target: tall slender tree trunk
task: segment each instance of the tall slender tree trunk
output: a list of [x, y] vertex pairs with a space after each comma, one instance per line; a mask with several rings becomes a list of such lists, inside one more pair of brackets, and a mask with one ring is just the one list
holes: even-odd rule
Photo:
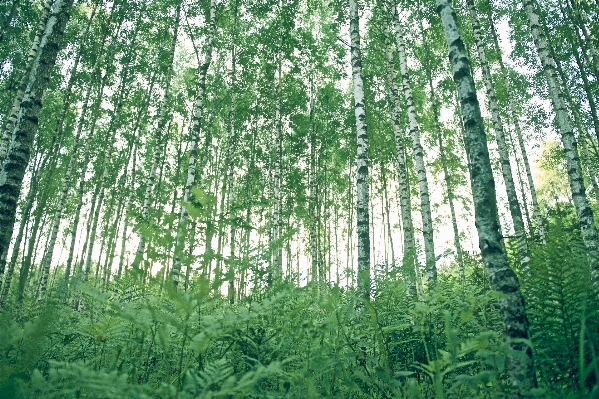
[[[191, 139], [187, 178], [184, 190], [183, 200], [184, 204], [190, 203], [191, 195], [191, 188], [195, 185], [197, 149], [204, 107], [206, 83], [206, 77], [212, 58], [212, 52], [216, 27], [215, 18], [215, 0], [211, 0], [209, 14], [209, 24], [210, 28], [206, 40], [205, 52], [206, 52], [204, 61], [199, 67], [198, 91], [193, 111], [192, 122], [190, 128]], [[177, 231], [173, 266], [171, 271], [174, 289], [177, 289], [179, 283], [181, 266], [181, 256], [186, 234], [186, 227], [188, 215], [186, 205], [182, 205], [181, 209]]]
[[95, 202], [95, 209], [90, 215], [91, 219], [91, 223], [89, 232], [88, 245], [86, 249], [85, 256], [82, 266], [82, 281], [87, 283], [91, 267], [91, 259], [96, 238], [100, 216], [106, 189], [106, 183], [108, 179], [108, 164], [109, 160], [105, 159], [102, 173], [97, 176], [98, 181], [96, 190], [94, 194], [95, 198], [91, 200]]
[[511, 119], [514, 126], [514, 130], [520, 151], [525, 170], [533, 208], [533, 216], [535, 221], [534, 225], [535, 231], [539, 236], [542, 242], [545, 243], [545, 235], [542, 215], [541, 213], [535, 186], [532, 175], [532, 172], [525, 145], [523, 135], [515, 102], [513, 98], [513, 91], [507, 68], [506, 68], [502, 58], [499, 43], [498, 36], [493, 19], [491, 3], [487, 3], [488, 15], [488, 19], [493, 40], [494, 49], [499, 56], [498, 60], [505, 85]]
[[[31, 180], [31, 185], [23, 206], [21, 219], [18, 232], [14, 244], [10, 262], [4, 279], [0, 296], [0, 309], [2, 308], [7, 298], [11, 284], [19, 252], [19, 250], [23, 237], [24, 231], [29, 219], [33, 205], [38, 184], [39, 173], [34, 173]], [[2, 282], [2, 275], [0, 275], [0, 282]]]
[[141, 224], [144, 228], [139, 237], [139, 241], [135, 257], [131, 265], [132, 270], [138, 269], [145, 253], [146, 241], [148, 232], [143, 230], [147, 230], [151, 224], [149, 216], [150, 202], [152, 194], [156, 181], [156, 173], [163, 149], [165, 149], [167, 143], [163, 141], [167, 131], [166, 127], [170, 115], [168, 111], [169, 106], [171, 85], [174, 73], [174, 59], [179, 30], [181, 7], [181, 3], [177, 3], [175, 17], [172, 40], [169, 49], [166, 75], [165, 80], [164, 94], [157, 112], [158, 125], [154, 133], [154, 148], [151, 166], [147, 177], [141, 216]]
[[45, 32], [52, 5], [53, 0], [46, 0], [43, 4], [42, 12], [32, 44], [26, 60], [24, 71], [19, 82], [16, 95], [11, 108], [0, 131], [0, 168], [2, 166], [7, 154], [9, 146], [14, 137], [14, 128], [17, 122], [18, 115], [30, 78], [31, 72], [35, 64], [40, 48], [40, 42]]
[[231, 46], [231, 82], [230, 97], [229, 124], [229, 133], [227, 155], [227, 178], [226, 176], [228, 199], [227, 203], [228, 211], [228, 219], [230, 220], [229, 233], [229, 264], [227, 272], [228, 276], [228, 296], [230, 304], [233, 304], [235, 300], [235, 275], [236, 271], [234, 265], [236, 264], [235, 259], [236, 242], [235, 238], [236, 234], [236, 215], [235, 196], [234, 192], [235, 186], [234, 166], [236, 162], [237, 142], [237, 136], [235, 123], [236, 111], [236, 86], [237, 64], [236, 50], [238, 15], [238, 0], [234, 1], [234, 22]]
[[413, 282], [419, 297], [421, 293], [419, 288], [420, 284], [416, 282], [415, 276], [419, 274], [419, 265], [417, 259], [416, 246], [412, 216], [411, 193], [407, 168], [402, 124], [401, 123], [401, 109], [399, 97], [399, 89], [397, 81], [397, 74], [395, 69], [391, 36], [387, 23], [385, 29], [387, 83], [389, 87], [390, 115], [392, 123], [397, 160], [398, 186], [399, 192], [401, 216], [401, 220], [404, 232], [402, 264], [404, 279]]
[[131, 163], [131, 172], [129, 182], [129, 188], [124, 207], [124, 217], [119, 258], [119, 265], [117, 271], [117, 278], [120, 278], [123, 272], [126, 247], [127, 235], [129, 224], [129, 217], [128, 215], [134, 193], [135, 176], [136, 172], [137, 158], [137, 151], [136, 136], [132, 140], [133, 151]]
[[[569, 7], [567, 7], [573, 15], [571, 18], [575, 26], [575, 31], [580, 41], [580, 48], [585, 57], [588, 58], [586, 51], [588, 49], [591, 56], [588, 65], [597, 80], [599, 77], [599, 55], [592, 41], [593, 37], [588, 30], [578, 6], [575, 0], [569, 0]], [[595, 1], [599, 7], [599, 0], [595, 0]]]
[[[47, 286], [47, 281], [58, 232], [62, 219], [62, 215], [71, 183], [73, 173], [77, 159], [80, 142], [80, 138], [83, 121], [80, 119], [78, 128], [71, 151], [63, 184], [54, 217], [54, 221], [51, 230], [48, 246], [42, 259], [40, 270], [40, 288], [38, 291], [38, 302], [44, 299]], [[92, 89], [90, 88], [86, 97], [86, 100], [82, 109], [82, 116], [86, 114]]]
[[480, 30], [480, 24], [477, 11], [473, 0], [467, 0], [475, 41], [477, 52], [483, 75], [489, 107], [492, 117], [498, 149], [502, 173], [507, 193], [509, 208], [515, 233], [522, 272], [526, 275], [528, 271], [530, 259], [524, 222], [513, 177], [502, 118], [501, 117], [496, 94], [491, 73], [485, 51]]
[[282, 242], [280, 242], [282, 235], [282, 203], [283, 199], [282, 195], [283, 151], [283, 127], [281, 109], [283, 99], [282, 84], [283, 33], [281, 29], [283, 0], [279, 0], [278, 11], [279, 9], [279, 17], [278, 27], [279, 41], [276, 56], [276, 62], [277, 66], [275, 80], [276, 80], [275, 99], [275, 132], [273, 153], [273, 187], [274, 203], [272, 227], [273, 234], [272, 241], [273, 239], [272, 275], [273, 281], [278, 281], [283, 277], [282, 260]]
[[39, 195], [35, 211], [33, 213], [33, 219], [31, 227], [31, 232], [28, 240], [27, 251], [22, 261], [19, 276], [19, 282], [17, 290], [17, 299], [20, 303], [24, 296], [26, 287], [31, 271], [32, 260], [34, 251], [35, 243], [40, 241], [38, 234], [42, 220], [43, 212], [48, 198], [47, 191], [43, 190]]
[[[454, 188], [448, 166], [446, 151], [443, 140], [443, 133], [440, 122], [440, 116], [439, 105], [435, 90], [433, 83], [431, 67], [430, 63], [427, 64], [426, 70], [431, 96], [431, 103], [434, 121], [438, 139], [439, 153], [447, 195], [454, 236], [454, 244], [456, 251], [456, 258], [458, 265], [462, 287], [465, 288], [466, 284], [463, 256], [463, 249], [460, 240], [459, 231], [455, 207], [455, 199]], [[426, 35], [423, 40], [426, 47]], [[427, 47], [427, 63], [429, 54]]]
[[599, 202], [599, 186], [597, 182], [597, 177], [599, 174], [592, 161], [591, 161], [587, 143], [586, 141], [586, 137], [579, 137], [579, 141], [582, 147], [584, 158], [585, 163], [589, 174], [589, 179], [593, 188], [595, 199]]
[[520, 290], [518, 278], [510, 266], [506, 255], [502, 248], [495, 188], [485, 132], [474, 82], [470, 69], [470, 65], [457, 23], [457, 19], [449, 0], [436, 0], [437, 12], [440, 16], [449, 50], [449, 54], [454, 80], [458, 94], [464, 126], [466, 149], [470, 166], [470, 176], [474, 202], [476, 226], [479, 238], [479, 246], [491, 288], [502, 293], [503, 297], [498, 300], [506, 338], [511, 351], [507, 356], [510, 379], [515, 391], [512, 397], [521, 398], [530, 396], [530, 391], [536, 384], [534, 373], [531, 347], [524, 342], [528, 337], [528, 321], [525, 310], [524, 300]]
[[415, 105], [412, 92], [410, 75], [408, 69], [405, 45], [399, 23], [399, 15], [395, 6], [392, 11], [393, 19], [393, 25], [399, 56], [399, 60], [404, 96], [406, 101], [409, 124], [409, 128], [412, 139], [412, 146], [415, 166], [418, 178], [424, 241], [424, 246], [426, 262], [426, 271], [428, 284], [435, 285], [437, 277], [436, 260], [434, 248], [434, 238], [430, 200], [429, 188], [424, 157], [424, 151], [421, 143], [420, 128], [417, 118]]
[[141, 116], [135, 123], [133, 130], [130, 146], [133, 146], [133, 151], [131, 171], [131, 175], [129, 183], [127, 199], [124, 208], [124, 213], [123, 230], [121, 240], [121, 247], [119, 257], [119, 266], [117, 272], [117, 278], [120, 278], [124, 270], [125, 251], [126, 249], [127, 233], [129, 225], [129, 210], [131, 207], [132, 199], [135, 194], [135, 179], [137, 163], [137, 151], [138, 147], [137, 143], [138, 139], [137, 137], [147, 115], [151, 97], [154, 88], [158, 73], [154, 71], [151, 76], [148, 89], [145, 94], [144, 99], [139, 110]]
[[522, 169], [522, 160], [518, 156], [511, 132], [507, 131], [507, 136], [506, 136], [509, 148], [511, 149], [511, 155], [515, 161], [516, 169], [516, 173], [519, 184], [521, 202], [523, 213], [524, 221], [529, 231], [532, 235], [534, 233], [533, 222], [531, 216], [527, 199], [526, 190], [526, 182], [523, 176]]
[[[388, 189], [388, 184], [385, 167], [384, 165], [381, 165], [381, 176], [383, 187], [383, 198], [384, 214], [386, 216], [387, 239], [389, 246], [390, 250], [391, 262], [392, 269], [395, 273], [395, 267], [396, 263], [392, 229], [390, 219], [390, 205]], [[338, 221], [336, 216], [335, 221], [336, 222]], [[390, 271], [386, 269], [387, 273]], [[388, 264], [386, 267], [388, 268]]]
[[[78, 123], [77, 131], [74, 140], [65, 175], [56, 210], [48, 244], [40, 266], [40, 282], [38, 292], [38, 301], [43, 301], [47, 286], [47, 281], [60, 225], [63, 211], [71, 184], [73, 172], [76, 165], [80, 142], [81, 135], [85, 119], [88, 115], [89, 104], [94, 85], [93, 78], [89, 85]], [[68, 99], [66, 99], [62, 110], [57, 122], [56, 135], [60, 136]], [[99, 107], [102, 98], [104, 83], [100, 83], [97, 98], [93, 105]], [[92, 71], [98, 72], [100, 56], [98, 56]], [[93, 112], [92, 120], [95, 125], [98, 116], [98, 112]], [[76, 73], [77, 59], [71, 73]], [[89, 154], [89, 148], [86, 152], [86, 165]], [[73, 75], [68, 84], [72, 86]], [[68, 96], [71, 89], [69, 86], [67, 96]]]
[[49, 16], [37, 56], [31, 69], [30, 76], [12, 136], [13, 138], [0, 173], [0, 270], [4, 270], [6, 258], [14, 226], [18, 200], [25, 172], [30, 159], [31, 149], [38, 125], [38, 119], [42, 106], [42, 97], [48, 85], [51, 73], [54, 67], [65, 28], [70, 15], [73, 0], [56, 0]]
[[562, 140], [567, 166], [567, 170], [574, 204], [579, 221], [583, 239], [588, 254], [591, 270], [591, 276], [595, 283], [599, 283], [599, 240], [594, 222], [593, 212], [590, 207], [586, 194], [581, 165], [578, 153], [577, 144], [564, 100], [564, 93], [560, 86], [557, 74], [555, 61], [551, 56], [545, 35], [539, 21], [539, 17], [535, 10], [535, 0], [521, 0], [528, 19], [529, 26], [547, 82], [550, 96], [556, 116], [555, 121]]
[[[586, 53], [586, 49], [582, 38], [578, 29], [577, 23], [570, 13], [566, 11], [563, 1], [559, 0], [558, 3], [562, 17], [565, 21], [569, 21], [572, 25], [572, 29], [575, 34], [575, 39], [571, 39], [569, 40], [572, 47], [571, 53], [574, 57], [583, 83], [582, 87], [586, 95], [591, 117], [597, 140], [599, 141], [599, 118], [597, 112], [597, 105], [595, 101], [594, 93], [592, 93], [591, 83], [589, 80], [585, 67], [593, 70], [593, 66]], [[583, 53], [584, 62], [579, 53], [579, 50]], [[553, 50], [552, 54], [555, 59], [555, 57]], [[563, 84], [567, 85], [567, 80]], [[598, 77], [599, 75], [594, 75]]]
[[63, 285], [64, 292], [63, 295], [63, 299], [65, 303], [68, 297], [68, 290], [72, 269], [75, 245], [76, 245], [77, 232], [79, 225], [80, 218], [83, 205], [85, 182], [85, 173], [87, 169], [89, 149], [85, 156], [86, 161], [83, 164], [81, 175], [77, 192], [77, 204], [75, 210], [75, 215], [72, 224], [72, 229], [70, 239], [69, 251], [66, 264]]
[[366, 299], [370, 298], [370, 245], [369, 222], [369, 184], [368, 179], [369, 173], [368, 140], [364, 96], [364, 90], [362, 78], [362, 61], [357, 0], [349, 0], [350, 16], [351, 59], [357, 138], [357, 183], [356, 187], [357, 193], [357, 223], [358, 271], [358, 291], [362, 298]]
[[463, 249], [461, 244], [455, 208], [455, 199], [454, 187], [448, 165], [448, 161], [445, 147], [443, 139], [444, 135], [440, 121], [440, 107], [433, 82], [431, 59], [431, 52], [428, 46], [428, 42], [426, 32], [421, 21], [421, 28], [425, 50], [426, 64], [425, 68], [430, 91], [431, 101], [431, 105], [435, 128], [437, 133], [439, 149], [439, 153], [447, 195], [454, 236], [454, 244], [456, 251], [456, 258], [458, 265], [462, 287], [465, 288], [466, 282], [463, 255]]
[[593, 162], [590, 161], [586, 140], [586, 136], [589, 136], [588, 130], [583, 127], [582, 117], [579, 105], [574, 100], [567, 82], [568, 82], [567, 77], [559, 61], [555, 58], [555, 54], [553, 48], [549, 46], [550, 53], [556, 62], [555, 64], [557, 73], [561, 81], [564, 96], [572, 112], [575, 126], [579, 133], [578, 139], [582, 145], [583, 157], [591, 185], [592, 185], [596, 196], [599, 200], [599, 186], [597, 185], [595, 169]]
[[311, 281], [316, 284], [318, 283], [319, 257], [318, 255], [317, 234], [317, 217], [316, 212], [318, 201], [318, 188], [317, 171], [318, 167], [317, 154], [317, 135], [315, 123], [315, 110], [314, 85], [311, 77], [310, 86], [310, 111], [309, 115], [310, 131], [309, 142], [310, 150], [308, 182], [309, 190], [308, 206], [310, 254], [311, 260], [311, 267], [310, 271]]

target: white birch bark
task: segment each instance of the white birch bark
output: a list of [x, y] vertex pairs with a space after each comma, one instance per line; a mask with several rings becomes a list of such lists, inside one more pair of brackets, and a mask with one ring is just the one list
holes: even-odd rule
[[[148, 228], [151, 224], [149, 218], [150, 202], [156, 180], [156, 172], [159, 166], [159, 162], [161, 158], [161, 154], [167, 143], [162, 142], [166, 132], [166, 128], [169, 115], [167, 111], [169, 106], [171, 84], [174, 72], [174, 59], [178, 37], [178, 32], [180, 21], [180, 16], [181, 4], [177, 3], [173, 36], [168, 55], [168, 67], [166, 75], [164, 91], [163, 97], [158, 109], [157, 115], [158, 123], [154, 133], [154, 148], [151, 167], [147, 175], [141, 217], [141, 223], [143, 227]], [[145, 252], [147, 232], [142, 231], [139, 237], [139, 241], [135, 257], [131, 265], [132, 270], [138, 270]]]
[[514, 130], [520, 151], [526, 175], [532, 203], [534, 223], [533, 226], [535, 231], [543, 244], [545, 241], [545, 235], [542, 216], [539, 204], [535, 185], [533, 180], [531, 168], [524, 142], [522, 130], [520, 124], [517, 110], [512, 95], [513, 92], [508, 72], [503, 61], [500, 49], [497, 32], [493, 20], [490, 3], [488, 5], [489, 9], [488, 18], [491, 30], [491, 34], [493, 38], [495, 51], [499, 54], [498, 60], [503, 78], [505, 83], [507, 95], [509, 99], [508, 103], [511, 120], [514, 126]]
[[503, 122], [501, 117], [496, 94], [480, 31], [480, 24], [477, 11], [473, 0], [467, 0], [467, 4], [469, 11], [474, 35], [475, 43], [484, 81], [488, 101], [496, 137], [502, 173], [507, 193], [509, 209], [514, 228], [521, 267], [524, 275], [528, 273], [530, 259], [524, 222], [513, 177], [513, 173], [507, 147]]
[[88, 87], [87, 94], [81, 112], [76, 133], [70, 155], [63, 183], [54, 217], [54, 221], [51, 230], [49, 242], [40, 266], [40, 287], [38, 291], [38, 301], [43, 301], [47, 287], [47, 281], [56, 240], [57, 238], [63, 211], [66, 201], [77, 159], [84, 117], [86, 116], [92, 91], [92, 87]]
[[[465, 272], [463, 258], [463, 249], [461, 245], [458, 226], [456, 213], [454, 204], [455, 200], [454, 188], [448, 166], [447, 157], [443, 139], [443, 133], [440, 122], [440, 115], [438, 99], [434, 88], [431, 68], [430, 63], [426, 67], [427, 71], [427, 75], [431, 96], [431, 103], [435, 125], [435, 128], [437, 132], [439, 149], [439, 156], [441, 161], [444, 180], [446, 187], [447, 196], [454, 235], [454, 244], [456, 251], [456, 258], [458, 265], [462, 287], [466, 286]], [[429, 52], [426, 35], [421, 24], [423, 35], [423, 40], [427, 52], [426, 56], [428, 62], [430, 53]]]
[[128, 214], [131, 206], [132, 198], [134, 194], [136, 166], [137, 162], [137, 149], [136, 138], [134, 137], [132, 142], [133, 150], [132, 158], [131, 163], [131, 172], [129, 182], [128, 194], [125, 202], [124, 209], [124, 217], [122, 234], [121, 239], [120, 251], [119, 260], [119, 264], [117, 272], [117, 278], [121, 277], [123, 271], [124, 261], [124, 257], [126, 249], [127, 236], [127, 232], [129, 227], [129, 216]]
[[196, 171], [197, 150], [199, 139], [204, 108], [206, 81], [207, 74], [212, 58], [212, 53], [216, 28], [215, 15], [215, 0], [211, 0], [209, 14], [209, 24], [210, 28], [206, 40], [206, 45], [205, 49], [206, 53], [204, 61], [199, 67], [198, 92], [194, 106], [192, 120], [190, 128], [191, 140], [189, 148], [190, 154], [187, 173], [187, 178], [184, 189], [183, 200], [183, 204], [181, 208], [175, 246], [173, 265], [171, 272], [173, 281], [173, 286], [176, 291], [180, 277], [181, 261], [182, 251], [186, 235], [186, 227], [188, 216], [186, 207], [189, 203], [191, 198], [191, 188], [195, 185]]
[[38, 126], [38, 119], [42, 106], [42, 97], [48, 85], [51, 73], [55, 64], [65, 27], [69, 19], [73, 0], [56, 0], [50, 14], [40, 43], [40, 47], [32, 68], [28, 84], [13, 133], [13, 138], [0, 174], [0, 260], [4, 260], [0, 265], [3, 270], [13, 230], [18, 200], [26, 168], [30, 159], [32, 145]]
[[319, 259], [317, 241], [317, 229], [316, 210], [318, 202], [318, 184], [316, 176], [317, 170], [317, 142], [315, 125], [314, 92], [313, 83], [311, 78], [310, 87], [310, 136], [309, 140], [310, 152], [309, 167], [308, 184], [310, 193], [308, 198], [309, 222], [309, 233], [311, 264], [311, 282], [317, 284], [318, 282]]
[[[392, 123], [397, 160], [398, 183], [401, 213], [401, 219], [404, 232], [403, 251], [403, 257], [402, 261], [404, 273], [416, 279], [416, 289], [418, 297], [422, 298], [422, 285], [419, 277], [419, 264], [417, 260], [416, 248], [414, 231], [411, 208], [411, 197], [409, 180], [406, 163], [403, 130], [401, 124], [401, 110], [397, 74], [395, 69], [391, 36], [388, 26], [386, 26], [384, 31], [386, 35], [386, 57], [387, 79], [389, 87], [390, 115]], [[404, 275], [404, 279], [408, 280], [406, 275]]]
[[109, 176], [108, 169], [108, 160], [105, 158], [103, 170], [99, 178], [97, 189], [94, 194], [95, 198], [91, 200], [95, 202], [95, 207], [92, 217], [90, 226], [88, 244], [84, 260], [82, 274], [82, 281], [84, 282], [88, 281], [91, 268], [91, 259], [97, 233], [98, 222], [100, 217], [100, 211], [102, 207], [106, 189], [106, 183]]
[[[88, 115], [89, 104], [94, 84], [93, 79], [89, 86], [84, 103], [79, 117], [76, 134], [74, 140], [62, 187], [54, 217], [54, 219], [46, 249], [40, 265], [40, 270], [38, 296], [38, 301], [43, 301], [47, 287], [47, 282], [54, 250], [62, 217], [63, 211], [71, 184], [73, 174], [77, 159], [81, 135], [85, 119]], [[60, 137], [60, 132], [68, 104], [68, 99], [74, 80], [72, 74], [67, 90], [67, 96], [60, 115], [57, 122], [56, 135]], [[102, 83], [99, 86], [97, 97], [92, 106], [99, 107], [102, 99], [105, 79], [101, 79]], [[122, 81], [117, 103], [115, 110], [120, 108], [123, 97], [122, 93], [124, 85]], [[99, 66], [101, 57], [99, 54], [92, 69], [95, 73], [99, 73]], [[98, 115], [97, 111], [92, 114], [93, 126], [95, 126]], [[79, 55], [72, 69], [73, 75], [77, 69], [77, 65], [80, 59]], [[85, 168], [89, 159], [89, 147], [86, 151]], [[87, 27], [89, 29], [93, 16], [89, 20]], [[110, 131], [114, 122], [114, 118], [112, 119]], [[93, 134], [93, 128], [89, 134]], [[69, 273], [71, 267], [67, 267]], [[126, 64], [124, 68], [129, 67]]]
[[545, 35], [539, 21], [539, 15], [535, 12], [535, 0], [522, 0], [522, 4], [527, 16], [530, 29], [547, 82], [550, 96], [555, 114], [555, 122], [559, 131], [564, 149], [570, 186], [572, 193], [572, 197], [578, 218], [584, 243], [587, 250], [591, 271], [591, 276], [595, 283], [599, 283], [599, 240], [594, 222], [593, 212], [589, 205], [586, 194], [581, 165], [575, 138], [564, 99], [564, 93], [560, 86], [557, 74], [555, 62], [550, 53]]
[[49, 17], [53, 0], [46, 0], [43, 4], [42, 13], [37, 28], [36, 34], [33, 40], [25, 65], [25, 69], [18, 86], [16, 95], [10, 110], [4, 121], [0, 135], [0, 167], [2, 167], [6, 157], [10, 143], [14, 138], [13, 133], [15, 125], [17, 121], [18, 114], [27, 88], [33, 66], [39, 51], [41, 38], [45, 31], [47, 22]]
[[475, 212], [475, 219], [481, 253], [491, 288], [504, 294], [498, 302], [504, 328], [504, 333], [511, 351], [507, 354], [508, 370], [514, 391], [513, 397], [528, 397], [535, 384], [532, 354], [531, 348], [522, 340], [528, 340], [528, 322], [517, 276], [511, 268], [502, 247], [495, 188], [485, 132], [474, 82], [470, 69], [470, 65], [457, 23], [457, 19], [449, 0], [436, 0], [437, 12], [440, 16], [449, 50], [449, 56], [452, 67], [453, 77], [458, 94], [464, 126], [466, 149], [468, 157]]
[[70, 242], [65, 271], [63, 285], [64, 292], [63, 293], [63, 300], [65, 304], [68, 297], [68, 290], [72, 269], [75, 245], [76, 245], [77, 232], [81, 215], [81, 210], [83, 205], [85, 182], [85, 175], [89, 158], [89, 148], [84, 156], [85, 160], [82, 164], [81, 175], [77, 192], [77, 204], [75, 210], [75, 215], [71, 227]]
[[578, 137], [582, 147], [584, 158], [587, 170], [589, 174], [589, 179], [593, 188], [595, 197], [599, 202], [599, 186], [596, 179], [599, 174], [596, 169], [594, 164], [591, 161], [590, 155], [586, 141], [586, 137]]
[[426, 272], [428, 283], [434, 286], [437, 278], [436, 261], [434, 247], [434, 236], [430, 203], [430, 199], [429, 188], [424, 157], [424, 151], [421, 143], [420, 130], [413, 98], [410, 76], [407, 63], [405, 45], [399, 23], [399, 15], [395, 6], [393, 10], [393, 28], [397, 45], [403, 90], [406, 103], [409, 123], [409, 128], [412, 139], [412, 146], [415, 166], [418, 178], [424, 241], [424, 246], [426, 262]]
[[228, 274], [229, 283], [228, 294], [229, 302], [233, 305], [235, 298], [235, 274], [234, 263], [236, 242], [235, 238], [236, 234], [235, 223], [236, 214], [234, 202], [235, 198], [234, 191], [234, 166], [236, 158], [237, 146], [237, 136], [235, 126], [236, 104], [236, 81], [237, 69], [236, 48], [238, 15], [238, 1], [235, 0], [234, 7], [234, 23], [231, 47], [231, 62], [232, 66], [231, 71], [230, 105], [229, 120], [229, 134], [227, 146], [227, 178], [226, 176], [228, 199], [227, 198], [228, 216], [231, 222], [229, 232], [229, 247], [230, 251], [229, 258], [230, 260]]
[[357, 201], [356, 205], [357, 211], [358, 282], [358, 291], [360, 296], [366, 299], [370, 298], [370, 243], [369, 220], [369, 188], [368, 177], [369, 173], [368, 142], [362, 73], [362, 61], [357, 0], [349, 0], [350, 20], [351, 59], [357, 138]]
[[273, 172], [273, 192], [274, 196], [273, 223], [272, 227], [273, 235], [272, 239], [274, 243], [272, 250], [272, 267], [273, 281], [277, 281], [281, 279], [283, 275], [282, 264], [282, 242], [280, 242], [282, 234], [282, 191], [281, 193], [282, 182], [283, 130], [283, 126], [281, 118], [282, 92], [282, 57], [283, 34], [281, 28], [282, 11], [283, 1], [279, 0], [278, 8], [279, 10], [279, 17], [278, 28], [279, 40], [276, 57], [277, 71], [276, 69], [275, 110], [274, 122], [275, 126]]

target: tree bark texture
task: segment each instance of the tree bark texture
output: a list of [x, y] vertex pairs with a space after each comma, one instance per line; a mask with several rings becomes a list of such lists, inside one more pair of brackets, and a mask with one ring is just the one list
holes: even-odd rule
[[0, 168], [2, 166], [7, 154], [9, 146], [14, 137], [13, 135], [19, 112], [30, 78], [31, 72], [40, 48], [40, 41], [45, 32], [46, 26], [50, 13], [53, 0], [46, 0], [43, 4], [42, 13], [37, 28], [36, 34], [32, 42], [31, 47], [25, 65], [25, 69], [22, 74], [12, 106], [6, 118], [0, 134]]
[[417, 117], [412, 91], [410, 74], [408, 69], [405, 45], [399, 22], [399, 15], [395, 6], [392, 12], [393, 18], [393, 27], [399, 55], [399, 61], [404, 95], [406, 102], [409, 124], [409, 128], [412, 140], [412, 146], [415, 166], [418, 180], [424, 241], [424, 245], [426, 264], [425, 268], [428, 284], [435, 285], [437, 277], [436, 260], [434, 246], [434, 236], [430, 203], [430, 199], [429, 188], [424, 157], [424, 151], [421, 141], [420, 128]]
[[474, 35], [475, 43], [483, 76], [483, 80], [485, 85], [487, 98], [493, 122], [498, 149], [502, 173], [507, 193], [509, 209], [514, 228], [521, 267], [524, 274], [528, 272], [530, 259], [524, 222], [518, 198], [513, 176], [505, 134], [503, 122], [501, 117], [496, 93], [488, 61], [487, 60], [480, 28], [478, 13], [473, 0], [467, 0]]
[[475, 221], [479, 239], [479, 246], [491, 288], [502, 293], [499, 303], [500, 312], [508, 345], [513, 352], [508, 354], [508, 370], [514, 391], [513, 397], [527, 397], [535, 384], [531, 346], [522, 341], [528, 339], [528, 321], [525, 310], [524, 300], [520, 290], [518, 278], [510, 266], [501, 244], [495, 186], [489, 155], [482, 117], [468, 58], [457, 23], [457, 19], [449, 0], [436, 0], [437, 12], [440, 16], [449, 50], [449, 57], [460, 104], [465, 136], [466, 149], [468, 157], [475, 212]]
[[349, 0], [350, 20], [351, 58], [354, 99], [357, 137], [357, 201], [356, 205], [357, 211], [357, 233], [358, 263], [358, 290], [360, 295], [367, 300], [370, 296], [370, 243], [369, 220], [369, 185], [368, 178], [369, 174], [368, 141], [362, 73], [362, 61], [357, 0]]
[[173, 266], [171, 271], [174, 290], [177, 289], [179, 283], [182, 251], [186, 235], [186, 225], [188, 217], [187, 207], [191, 198], [191, 188], [194, 186], [196, 177], [197, 152], [204, 106], [207, 74], [212, 58], [212, 52], [216, 27], [215, 16], [215, 0], [210, 0], [209, 21], [210, 26], [205, 49], [206, 53], [204, 61], [199, 67], [198, 91], [194, 107], [190, 132], [191, 136], [190, 151], [186, 183], [185, 183], [183, 199], [184, 203], [181, 209], [177, 231]]
[[578, 218], [584, 243], [587, 250], [591, 271], [591, 276], [595, 283], [599, 283], [599, 240], [594, 222], [593, 212], [590, 207], [586, 194], [581, 164], [576, 141], [564, 99], [564, 92], [560, 87], [555, 61], [551, 55], [545, 35], [539, 21], [539, 16], [535, 10], [535, 0], [523, 0], [522, 4], [527, 16], [532, 36], [548, 85], [549, 93], [555, 114], [555, 120], [563, 145], [572, 197]]
[[[169, 48], [164, 93], [157, 112], [158, 124], [154, 133], [154, 145], [152, 161], [149, 172], [147, 175], [141, 217], [141, 225], [147, 230], [151, 225], [149, 212], [150, 208], [150, 201], [156, 181], [156, 173], [161, 156], [161, 154], [167, 143], [163, 142], [167, 131], [166, 127], [170, 116], [168, 110], [170, 97], [171, 85], [174, 73], [174, 63], [176, 46], [178, 39], [178, 33], [180, 21], [181, 4], [177, 2], [172, 40]], [[147, 235], [148, 231], [141, 231], [135, 257], [131, 265], [132, 270], [138, 269], [145, 253]]]
[[[417, 259], [416, 247], [411, 208], [412, 208], [410, 186], [406, 163], [404, 139], [401, 121], [401, 109], [398, 82], [394, 61], [391, 34], [387, 26], [385, 30], [386, 38], [386, 57], [387, 79], [389, 87], [390, 115], [393, 129], [394, 139], [397, 161], [398, 184], [400, 203], [401, 220], [404, 232], [402, 265], [404, 277], [406, 281], [414, 282], [418, 295], [421, 296], [420, 287], [415, 281], [419, 266]], [[387, 11], [392, 11], [392, 9], [387, 8]]]
[[15, 221], [18, 200], [25, 172], [30, 159], [33, 142], [39, 123], [38, 119], [42, 106], [42, 97], [48, 85], [51, 73], [56, 61], [64, 31], [69, 18], [73, 0], [56, 0], [49, 16], [40, 44], [38, 55], [32, 67], [28, 84], [12, 135], [13, 139], [10, 145], [7, 156], [0, 172], [0, 263], [0, 269], [4, 270], [4, 264], [12, 235]]

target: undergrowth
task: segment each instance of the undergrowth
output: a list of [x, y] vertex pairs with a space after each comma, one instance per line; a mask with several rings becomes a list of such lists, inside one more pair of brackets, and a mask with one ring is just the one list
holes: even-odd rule
[[[418, 301], [400, 279], [387, 276], [375, 281], [373, 300], [360, 307], [354, 290], [336, 287], [298, 287], [282, 281], [273, 287], [255, 290], [236, 305], [219, 295], [207, 281], [195, 279], [184, 292], [165, 292], [157, 280], [142, 288], [129, 276], [112, 283], [105, 293], [80, 283], [77, 290], [82, 306], [78, 311], [57, 291], [53, 291], [49, 302], [41, 307], [36, 301], [11, 302], [0, 314], [0, 397], [5, 398], [358, 398], [509, 398], [511, 393], [505, 363], [507, 351], [497, 307], [498, 293], [488, 290], [480, 262], [469, 258], [467, 287], [462, 288], [459, 278], [451, 273], [441, 274], [437, 287]], [[551, 241], [542, 249], [535, 249], [530, 275], [521, 278], [527, 301], [539, 388], [532, 395], [545, 398], [598, 398], [596, 379], [598, 373], [596, 295], [591, 287], [579, 238], [572, 232], [569, 247]], [[548, 233], [549, 241], [566, 234], [557, 227]]]

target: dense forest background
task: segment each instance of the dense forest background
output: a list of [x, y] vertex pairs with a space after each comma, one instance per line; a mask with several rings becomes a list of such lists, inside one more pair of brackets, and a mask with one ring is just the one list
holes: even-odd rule
[[2, 0], [0, 12], [0, 398], [599, 398], [599, 241], [594, 217], [599, 201], [599, 0], [200, 0]]

